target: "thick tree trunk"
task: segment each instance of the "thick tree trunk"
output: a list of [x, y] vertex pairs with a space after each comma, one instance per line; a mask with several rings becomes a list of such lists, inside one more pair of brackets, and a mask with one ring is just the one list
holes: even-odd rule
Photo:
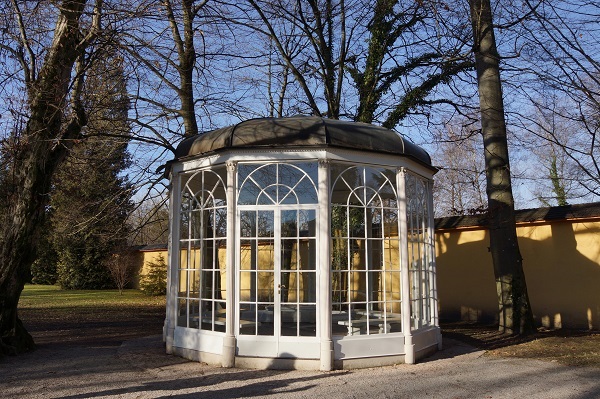
[[532, 332], [534, 328], [532, 311], [529, 302], [521, 257], [517, 241], [507, 139], [499, 67], [499, 58], [494, 35], [490, 0], [469, 0], [474, 41], [474, 49], [480, 101], [482, 133], [484, 143], [488, 204], [490, 244], [499, 301], [499, 327], [502, 332], [514, 334], [524, 334]]
[[[38, 240], [48, 201], [52, 174], [65, 157], [67, 149], [79, 134], [85, 120], [78, 102], [79, 76], [73, 84], [72, 73], [76, 60], [81, 54], [83, 40], [79, 24], [86, 0], [64, 0], [60, 6], [60, 13], [56, 24], [53, 41], [37, 78], [28, 82], [28, 96], [30, 115], [27, 125], [14, 152], [11, 174], [12, 195], [3, 219], [0, 255], [0, 353], [20, 353], [34, 348], [33, 340], [18, 319], [17, 305], [25, 283], [29, 278], [31, 265], [36, 257]], [[70, 121], [64, 120], [70, 88], [72, 107]]]

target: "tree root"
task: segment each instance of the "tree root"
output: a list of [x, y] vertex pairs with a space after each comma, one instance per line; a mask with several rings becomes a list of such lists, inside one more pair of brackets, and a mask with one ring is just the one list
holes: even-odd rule
[[20, 319], [17, 319], [15, 327], [12, 334], [7, 334], [0, 339], [0, 355], [16, 355], [27, 352], [35, 349], [35, 344], [32, 336], [27, 332]]

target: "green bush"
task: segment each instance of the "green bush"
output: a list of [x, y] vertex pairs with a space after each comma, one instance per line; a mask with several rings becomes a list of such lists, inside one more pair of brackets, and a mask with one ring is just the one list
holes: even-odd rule
[[159, 254], [155, 261], [146, 262], [148, 272], [140, 277], [140, 290], [147, 295], [152, 296], [165, 295], [167, 287], [167, 265], [163, 256]]

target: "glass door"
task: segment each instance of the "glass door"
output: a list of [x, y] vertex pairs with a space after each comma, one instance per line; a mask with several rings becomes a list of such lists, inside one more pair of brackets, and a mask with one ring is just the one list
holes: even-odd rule
[[239, 292], [238, 332], [239, 336], [249, 336], [264, 337], [263, 341], [270, 339], [273, 343], [269, 351], [271, 356], [292, 356], [287, 345], [280, 346], [280, 342], [297, 342], [296, 337], [316, 337], [316, 209], [292, 209], [284, 205], [262, 209], [239, 209], [240, 231], [239, 262]]

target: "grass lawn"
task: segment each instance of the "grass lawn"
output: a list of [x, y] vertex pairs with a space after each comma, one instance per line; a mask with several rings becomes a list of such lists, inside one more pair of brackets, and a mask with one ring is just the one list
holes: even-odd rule
[[165, 296], [153, 297], [145, 295], [140, 290], [124, 290], [122, 295], [116, 290], [61, 290], [59, 286], [45, 285], [33, 285], [27, 284], [23, 290], [19, 304], [19, 307], [25, 309], [41, 308], [48, 309], [67, 308], [112, 307], [143, 306], [141, 307], [165, 306]]
[[51, 344], [75, 344], [118, 345], [125, 340], [148, 335], [161, 334], [165, 313], [165, 296], [153, 297], [144, 295], [138, 290], [125, 290], [121, 296], [117, 290], [60, 290], [58, 286], [34, 285], [25, 285], [19, 304], [19, 316], [38, 345]]

